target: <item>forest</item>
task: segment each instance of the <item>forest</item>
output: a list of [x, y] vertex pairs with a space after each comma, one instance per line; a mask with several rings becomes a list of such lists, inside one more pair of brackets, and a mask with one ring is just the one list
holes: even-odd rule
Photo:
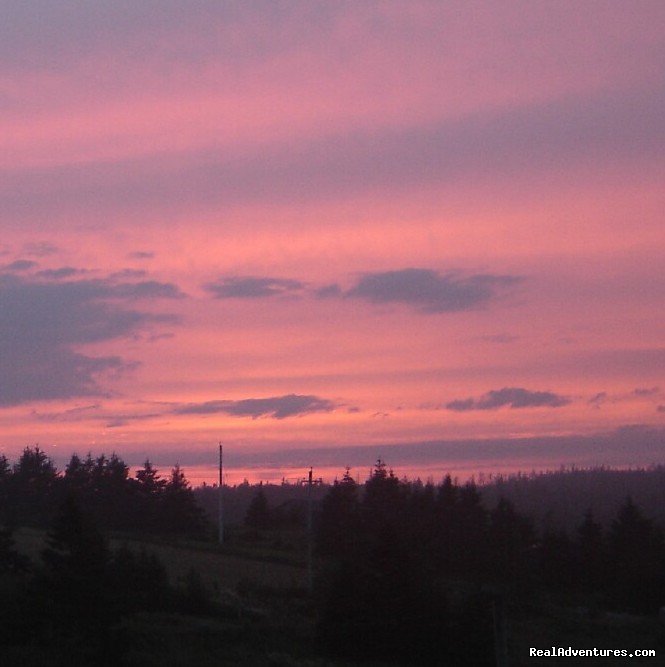
[[[224, 545], [217, 544], [216, 487], [192, 488], [177, 464], [164, 478], [148, 460], [133, 474], [118, 454], [71, 458], [62, 473], [39, 447], [26, 447], [16, 462], [0, 457], [0, 649], [12, 664], [57, 665], [247, 664], [252, 665], [488, 665], [529, 663], [525, 647], [540, 639], [546, 647], [574, 638], [591, 647], [610, 637], [616, 645], [639, 640], [644, 648], [665, 649], [656, 617], [665, 600], [665, 539], [656, 501], [646, 509], [624, 490], [647, 488], [652, 499], [662, 492], [662, 468], [640, 471], [571, 471], [497, 479], [488, 484], [460, 483], [448, 476], [439, 484], [401, 479], [379, 459], [365, 483], [358, 483], [348, 470], [331, 485], [240, 485], [223, 489], [228, 525]], [[228, 570], [250, 562], [262, 565], [263, 580], [244, 575], [232, 586], [211, 578], [209, 560]], [[574, 514], [561, 498], [549, 507], [543, 500], [568, 491], [568, 485], [579, 490]], [[168, 549], [177, 549], [180, 576], [174, 577]], [[292, 582], [276, 586], [278, 572], [293, 572]]]

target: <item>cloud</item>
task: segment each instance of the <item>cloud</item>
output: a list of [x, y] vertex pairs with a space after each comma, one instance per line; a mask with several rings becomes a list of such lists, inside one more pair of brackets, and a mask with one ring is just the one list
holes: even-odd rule
[[633, 392], [634, 395], [640, 397], [645, 397], [652, 396], [656, 395], [660, 393], [660, 388], [656, 386], [649, 388], [636, 388]]
[[[100, 403], [96, 403], [55, 412], [41, 412], [33, 410], [32, 415], [36, 421], [47, 423], [71, 423], [92, 422], [103, 423], [105, 428], [113, 428], [126, 425], [132, 422], [151, 420], [165, 416], [163, 410], [159, 411], [154, 410], [150, 412], [130, 411], [125, 412], [109, 411]], [[143, 404], [133, 404], [139, 407]]]
[[489, 342], [500, 344], [509, 344], [518, 340], [520, 337], [516, 335], [506, 334], [496, 334], [492, 335], [481, 336], [481, 339]]
[[153, 299], [157, 298], [176, 299], [184, 298], [185, 296], [175, 284], [148, 280], [150, 281], [130, 282], [121, 283], [112, 286], [109, 290], [109, 297], [125, 299]]
[[101, 408], [99, 403], [81, 406], [58, 412], [49, 412], [45, 413], [33, 411], [32, 414], [36, 420], [43, 422], [77, 422], [97, 416]]
[[533, 407], [561, 407], [570, 403], [570, 399], [547, 391], [532, 391], [522, 388], [507, 387], [497, 390], [492, 390], [478, 398], [471, 398], [452, 401], [446, 404], [446, 409], [460, 412], [474, 410], [492, 410], [507, 406], [513, 409], [517, 409]]
[[147, 271], [139, 269], [131, 269], [127, 268], [113, 273], [108, 278], [116, 279], [120, 278], [124, 279], [141, 278], [147, 276]]
[[213, 294], [215, 298], [221, 299], [236, 298], [261, 298], [279, 296], [297, 293], [304, 288], [305, 284], [297, 280], [263, 277], [246, 276], [244, 277], [236, 277], [222, 278], [215, 282], [204, 285], [204, 289]]
[[665, 413], [665, 405], [658, 405], [657, 410], [657, 412], [661, 413]]
[[45, 242], [26, 243], [23, 247], [23, 253], [27, 255], [41, 257], [54, 254], [59, 251], [58, 247], [51, 243], [43, 241]]
[[61, 267], [57, 269], [49, 269], [40, 271], [36, 274], [38, 277], [57, 280], [62, 279], [69, 278], [81, 273], [85, 273], [85, 270], [79, 269], [72, 267]]
[[304, 395], [291, 394], [281, 396], [262, 398], [253, 398], [238, 400], [219, 400], [187, 404], [174, 409], [173, 414], [211, 414], [222, 413], [234, 416], [256, 419], [260, 417], [270, 417], [276, 419], [280, 419], [320, 412], [329, 412], [338, 407], [332, 401], [311, 395]]
[[414, 307], [423, 312], [436, 313], [464, 311], [483, 306], [496, 297], [499, 290], [516, 284], [521, 278], [514, 276], [483, 274], [477, 274], [466, 277], [454, 272], [442, 274], [432, 270], [420, 268], [409, 268], [400, 270], [364, 274], [359, 280], [356, 285], [345, 293], [346, 297], [359, 298], [374, 303], [403, 303]]
[[151, 259], [155, 257], [155, 253], [151, 252], [143, 251], [136, 251], [128, 254], [127, 257], [130, 259]]
[[323, 299], [330, 298], [334, 298], [342, 296], [342, 290], [338, 284], [330, 284], [321, 287], [315, 290], [315, 297]]
[[[341, 447], [292, 448], [288, 440], [272, 451], [257, 452], [245, 447], [230, 447], [225, 454], [230, 466], [239, 467], [297, 466], [302, 468], [338, 466], [341, 472], [348, 465], [365, 472], [378, 457], [387, 461], [399, 474], [401, 466], [422, 465], [438, 470], [441, 477], [447, 472], [459, 471], [463, 479], [468, 473], [470, 460], [476, 469], [484, 469], [495, 473], [500, 467], [526, 470], [545, 469], [557, 470], [563, 460], [569, 465], [588, 467], [603, 465], [633, 467], [639, 462], [661, 461], [665, 445], [665, 429], [637, 426], [590, 434], [582, 432], [563, 436], [535, 436], [519, 438], [466, 439], [370, 444], [363, 444]], [[209, 448], [200, 450], [185, 445], [178, 449], [160, 450], [163, 460], [177, 460], [186, 465], [202, 464], [215, 465], [214, 451]], [[145, 458], [145, 452], [128, 452], [125, 460], [140, 464]], [[546, 453], [543, 458], [535, 459], [534, 452]]]
[[39, 265], [37, 262], [30, 260], [20, 259], [4, 266], [2, 270], [9, 272], [24, 272], [34, 268]]
[[18, 225], [29, 220], [36, 224], [47, 215], [60, 217], [104, 213], [185, 211], [191, 201], [208, 210], [259, 203], [292, 204], [356, 196], [365, 192], [404, 193], [416, 187], [456, 187], [472, 178], [474, 183], [531, 182], [535, 174], [559, 173], [586, 164], [592, 154], [597, 165], [637, 158], [646, 160], [663, 152], [662, 119], [665, 109], [665, 94], [656, 88], [645, 91], [626, 88], [588, 97], [566, 96], [555, 102], [487, 110], [481, 113], [419, 121], [410, 126], [344, 128], [318, 137], [308, 134], [297, 140], [290, 138], [251, 146], [241, 143], [224, 150], [193, 147], [184, 153], [95, 162], [94, 166], [74, 162], [32, 170], [12, 169], [5, 174], [0, 187], [6, 217]]
[[608, 396], [607, 392], [599, 392], [592, 397], [588, 400], [588, 404], [592, 405], [594, 408], [598, 409], [604, 403], [608, 400]]
[[168, 296], [178, 291], [176, 287], [159, 283], [123, 283], [119, 285], [104, 279], [54, 282], [5, 275], [0, 277], [0, 405], [13, 405], [33, 401], [99, 395], [104, 393], [98, 383], [99, 376], [111, 372], [123, 372], [136, 366], [118, 356], [89, 356], [79, 351], [79, 345], [108, 341], [130, 335], [155, 322], [176, 322], [174, 316], [149, 313], [126, 307], [121, 301], [146, 296]]

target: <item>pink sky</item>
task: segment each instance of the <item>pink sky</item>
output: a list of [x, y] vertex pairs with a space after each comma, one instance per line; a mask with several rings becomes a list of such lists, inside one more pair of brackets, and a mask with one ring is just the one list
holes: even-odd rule
[[[224, 441], [236, 466], [302, 464], [296, 450], [306, 450], [311, 465], [370, 465], [375, 452], [410, 470], [525, 465], [591, 464], [634, 465], [665, 462], [664, 168], [665, 164], [665, 5], [661, 2], [252, 2], [121, 2], [61, 3], [27, 0], [6, 10], [0, 41], [0, 451], [11, 458], [36, 441], [57, 458], [77, 452], [116, 452], [134, 462], [147, 454], [162, 464], [214, 464], [216, 442]], [[417, 448], [440, 441], [436, 464]], [[466, 458], [454, 447], [469, 442]]]

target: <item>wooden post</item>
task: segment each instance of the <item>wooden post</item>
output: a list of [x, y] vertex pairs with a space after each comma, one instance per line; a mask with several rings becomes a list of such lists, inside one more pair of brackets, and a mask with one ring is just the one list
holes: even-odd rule
[[313, 591], [313, 533], [312, 510], [312, 496], [313, 470], [310, 466], [308, 477], [308, 487], [307, 530], [307, 583], [308, 591], [311, 595]]
[[495, 658], [497, 667], [508, 667], [507, 625], [506, 619], [505, 598], [503, 592], [498, 592], [494, 597], [492, 604], [494, 627]]
[[223, 505], [223, 447], [221, 443], [219, 445], [219, 473], [218, 496], [218, 541], [220, 545], [224, 543], [224, 528]]

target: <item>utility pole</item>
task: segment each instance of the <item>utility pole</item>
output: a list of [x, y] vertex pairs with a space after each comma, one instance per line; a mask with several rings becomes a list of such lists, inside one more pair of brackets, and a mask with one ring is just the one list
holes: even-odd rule
[[312, 505], [312, 496], [313, 470], [310, 466], [308, 477], [307, 512], [307, 584], [309, 594], [313, 593], [313, 538]]
[[497, 667], [508, 667], [508, 652], [507, 629], [505, 594], [503, 590], [498, 590], [494, 595], [492, 602], [492, 606], [494, 629], [495, 657]]
[[223, 496], [223, 447], [220, 441], [219, 446], [219, 474], [218, 497], [218, 541], [220, 545], [224, 543]]

